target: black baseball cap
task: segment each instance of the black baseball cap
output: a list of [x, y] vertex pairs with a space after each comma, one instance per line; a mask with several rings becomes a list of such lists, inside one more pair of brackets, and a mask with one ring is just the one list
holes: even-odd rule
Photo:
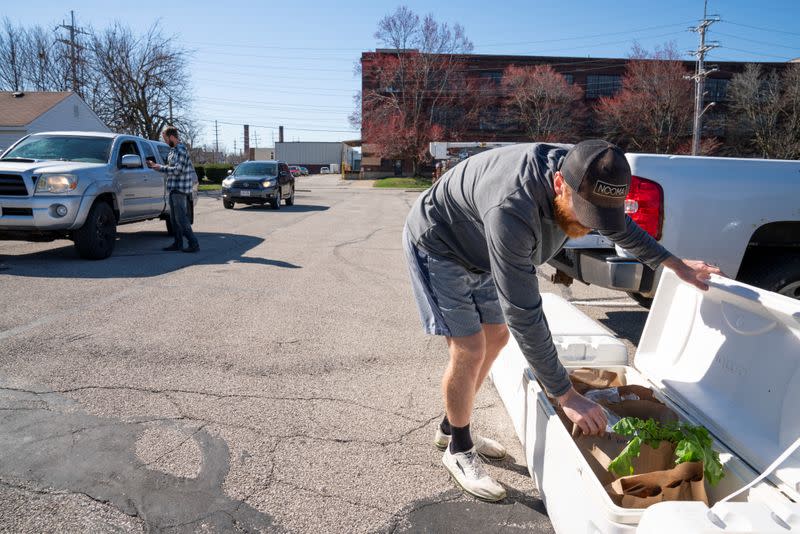
[[578, 221], [584, 226], [594, 229], [606, 231], [623, 231], [626, 227], [624, 204], [631, 182], [631, 170], [623, 151], [618, 146], [603, 140], [596, 139], [583, 141], [573, 146], [567, 153], [562, 162], [560, 170], [566, 182], [573, 191], [573, 203]]

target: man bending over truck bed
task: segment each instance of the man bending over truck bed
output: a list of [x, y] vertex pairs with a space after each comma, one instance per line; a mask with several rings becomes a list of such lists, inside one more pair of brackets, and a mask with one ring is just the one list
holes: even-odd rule
[[446, 414], [435, 435], [435, 445], [444, 450], [443, 464], [465, 492], [487, 501], [503, 500], [507, 491], [484, 472], [480, 458], [501, 459], [507, 452], [499, 442], [469, 432], [474, 398], [502, 347], [507, 343], [510, 329], [540, 381], [562, 406], [567, 416], [586, 434], [603, 433], [607, 420], [601, 407], [576, 392], [558, 358], [543, 311], [535, 267], [546, 262], [563, 247], [568, 238], [581, 237], [594, 228], [653, 268], [663, 265], [675, 271], [681, 279], [707, 290], [704, 280], [720, 270], [703, 262], [677, 259], [625, 215], [624, 202], [632, 179], [629, 164], [620, 148], [603, 140], [589, 140], [573, 145], [534, 143], [497, 148], [471, 157], [454, 167], [417, 199], [406, 220], [403, 239], [415, 297], [425, 332], [446, 337], [450, 358], [442, 383]]

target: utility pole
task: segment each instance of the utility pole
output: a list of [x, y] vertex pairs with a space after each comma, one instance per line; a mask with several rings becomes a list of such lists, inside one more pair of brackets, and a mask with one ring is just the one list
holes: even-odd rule
[[169, 102], [169, 121], [170, 125], [174, 125], [173, 116], [173, 100], [171, 95], [170, 94], [168, 98]]
[[73, 92], [79, 93], [79, 89], [77, 69], [78, 63], [78, 49], [82, 48], [76, 41], [76, 36], [79, 34], [86, 34], [88, 33], [76, 27], [75, 20], [74, 11], [71, 11], [71, 25], [62, 24], [59, 27], [69, 31], [69, 39], [58, 39], [58, 41], [70, 46], [71, 86]]
[[257, 132], [258, 131], [254, 129], [253, 132], [253, 139], [254, 147], [258, 148], [259, 146], [259, 136]]
[[218, 122], [216, 119], [214, 128], [215, 132], [215, 143], [214, 162], [216, 163], [218, 162], [219, 144], [219, 135]]
[[711, 73], [717, 71], [718, 67], [712, 67], [706, 71], [704, 63], [706, 53], [720, 45], [715, 42], [706, 43], [706, 33], [709, 27], [715, 22], [720, 22], [719, 16], [713, 15], [710, 19], [707, 13], [707, 0], [704, 1], [704, 14], [703, 19], [697, 27], [690, 28], [691, 31], [699, 33], [700, 37], [700, 44], [698, 49], [691, 52], [697, 57], [696, 70], [695, 75], [688, 77], [695, 81], [695, 102], [693, 132], [692, 147], [692, 155], [697, 155], [699, 151], [702, 132], [702, 115], [708, 108], [703, 108], [705, 92], [704, 87], [705, 78]]

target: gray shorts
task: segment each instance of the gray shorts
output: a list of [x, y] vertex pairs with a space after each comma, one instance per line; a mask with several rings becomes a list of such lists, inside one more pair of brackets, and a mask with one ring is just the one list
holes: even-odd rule
[[408, 231], [404, 227], [403, 236], [403, 245], [410, 274], [413, 291], [424, 330], [428, 334], [452, 337], [470, 336], [481, 331], [481, 324], [505, 324], [505, 319], [500, 306], [493, 278], [490, 273], [473, 273], [460, 264], [449, 259], [434, 255], [414, 245], [409, 238]]

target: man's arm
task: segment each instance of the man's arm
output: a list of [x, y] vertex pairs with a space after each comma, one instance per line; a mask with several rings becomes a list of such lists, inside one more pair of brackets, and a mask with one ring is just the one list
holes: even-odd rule
[[604, 432], [607, 422], [603, 410], [596, 404], [577, 393], [572, 386], [566, 370], [559, 360], [542, 307], [542, 301], [532, 257], [537, 241], [533, 228], [522, 218], [497, 206], [484, 215], [484, 225], [492, 273], [506, 321], [527, 360], [548, 392], [558, 400], [568, 417], [586, 434], [595, 434]]
[[671, 269], [683, 280], [703, 290], [708, 290], [708, 285], [703, 281], [708, 279], [711, 274], [722, 274], [719, 269], [698, 260], [682, 260], [673, 255], [644, 230], [635, 223], [630, 217], [626, 215], [626, 229], [621, 232], [599, 232], [638, 258], [653, 269], [661, 265]]

